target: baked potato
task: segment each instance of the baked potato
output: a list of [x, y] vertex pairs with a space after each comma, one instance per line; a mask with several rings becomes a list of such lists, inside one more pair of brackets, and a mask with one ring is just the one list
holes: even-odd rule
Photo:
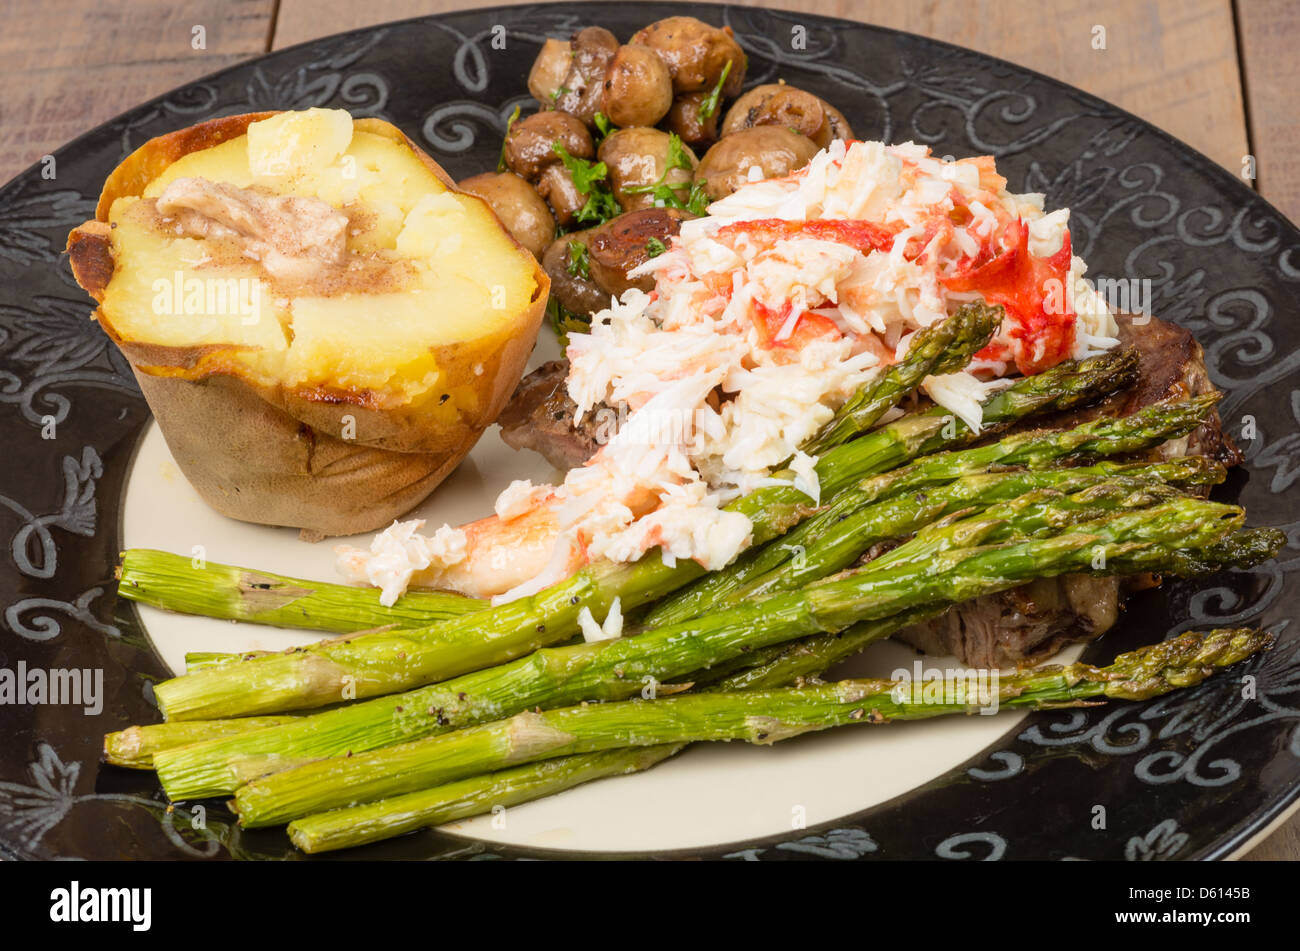
[[458, 191], [446, 173], [393, 125], [377, 119], [353, 119], [342, 109], [222, 117], [148, 141], [121, 163], [105, 182], [94, 219], [73, 230], [67, 244], [75, 279], [99, 303], [95, 318], [129, 361], [178, 464], [200, 495], [222, 514], [251, 522], [298, 527], [319, 536], [376, 530], [423, 499], [459, 462], [499, 413], [520, 378], [544, 313], [550, 280], [481, 199]]

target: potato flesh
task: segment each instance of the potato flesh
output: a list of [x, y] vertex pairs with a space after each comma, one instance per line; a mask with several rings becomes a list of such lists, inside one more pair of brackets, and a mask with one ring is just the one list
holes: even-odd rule
[[[380, 271], [382, 280], [364, 278], [287, 290], [270, 281], [259, 263], [217, 242], [178, 236], [162, 229], [148, 201], [122, 197], [110, 209], [115, 270], [102, 303], [104, 319], [121, 339], [178, 348], [213, 347], [210, 359], [225, 369], [249, 374], [261, 383], [303, 389], [368, 391], [382, 404], [406, 404], [425, 395], [438, 395], [443, 372], [436, 355], [462, 342], [469, 353], [480, 349], [473, 342], [498, 338], [528, 306], [536, 291], [532, 262], [477, 199], [450, 192], [405, 144], [359, 130], [344, 142], [337, 110], [282, 114], [251, 126], [247, 135], [180, 158], [144, 189], [144, 199], [156, 198], [175, 178], [192, 177], [322, 200], [352, 217], [347, 244], [350, 264], [366, 276]], [[223, 286], [257, 296], [255, 314], [212, 293]], [[288, 169], [287, 174], [255, 174], [253, 169]]]
[[319, 169], [329, 167], [347, 150], [354, 132], [351, 116], [342, 110], [312, 108], [304, 111], [282, 113], [269, 119], [250, 124], [246, 132], [249, 166], [254, 176], [285, 176], [303, 168]]

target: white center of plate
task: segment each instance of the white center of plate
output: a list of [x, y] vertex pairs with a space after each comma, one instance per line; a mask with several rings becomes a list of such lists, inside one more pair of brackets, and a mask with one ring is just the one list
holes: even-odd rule
[[[451, 823], [446, 830], [483, 840], [532, 847], [585, 851], [654, 851], [712, 846], [779, 834], [840, 818], [897, 796], [944, 773], [991, 744], [1024, 717], [1010, 712], [991, 716], [952, 717], [922, 722], [848, 727], [763, 748], [739, 744], [701, 744], [641, 774], [598, 781], [541, 801], [510, 808], [504, 815]], [[206, 506], [179, 471], [156, 424], [149, 425], [128, 480], [123, 517], [123, 547], [158, 549], [308, 579], [335, 580], [333, 540], [315, 544], [300, 541], [297, 531], [252, 525], [225, 518]], [[490, 514], [496, 495], [514, 479], [553, 480], [559, 476], [539, 455], [507, 448], [494, 426], [447, 481], [412, 515], [428, 519], [429, 529], [444, 522], [459, 523]], [[187, 651], [279, 650], [318, 639], [311, 633], [172, 614], [140, 605], [143, 624], [158, 653], [174, 672], [182, 672]], [[836, 673], [885, 678], [898, 667], [911, 668], [918, 654], [902, 646], [883, 642]], [[926, 667], [945, 667], [952, 661], [927, 658]]]

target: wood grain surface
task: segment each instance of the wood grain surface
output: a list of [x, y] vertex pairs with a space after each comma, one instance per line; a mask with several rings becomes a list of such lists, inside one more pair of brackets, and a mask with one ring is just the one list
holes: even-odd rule
[[[1230, 3], [1225, 0], [1093, 0], [1089, 2], [973, 2], [969, 0], [780, 0], [779, 4], [740, 0], [744, 5], [777, 6], [784, 9], [857, 19], [954, 43], [1046, 73], [1121, 106], [1186, 141], [1224, 166], [1238, 170], [1248, 149]], [[274, 41], [276, 47], [301, 42], [337, 30], [443, 10], [485, 6], [461, 0], [369, 0], [364, 5], [345, 0], [281, 0]], [[1105, 28], [1106, 49], [1093, 49], [1093, 28]]]
[[[201, 76], [267, 51], [275, 0], [132, 0], [120, 3], [68, 0], [56, 4], [43, 0], [0, 0], [0, 181], [5, 181], [49, 152], [133, 106]], [[205, 49], [195, 49], [195, 27], [202, 27]]]
[[1300, 86], [1300, 58], [1297, 54], [1297, 43], [1300, 39], [1300, 5], [1293, 0], [1238, 0], [1239, 45], [1241, 49], [1250, 138], [1257, 168], [1257, 186], [1262, 194], [1293, 221], [1300, 221], [1300, 113], [1296, 106], [1296, 93]]
[[[1300, 83], [1300, 5], [1293, 0], [1040, 0], [781, 0], [763, 5], [872, 22], [968, 47], [1053, 76], [1127, 109], [1185, 141], [1237, 175], [1254, 166], [1254, 186], [1293, 220], [1300, 220], [1300, 127], [1292, 100]], [[464, 0], [117, 0], [0, 0], [0, 183], [52, 150], [138, 103], [215, 70], [266, 51], [349, 29], [397, 19], [487, 5]], [[1300, 859], [1300, 819], [1297, 815], [1248, 855], [1250, 859]], [[1105, 49], [1093, 46], [1103, 28]]]

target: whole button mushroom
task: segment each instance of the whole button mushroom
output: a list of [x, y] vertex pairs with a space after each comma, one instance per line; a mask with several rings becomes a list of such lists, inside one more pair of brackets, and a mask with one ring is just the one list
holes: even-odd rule
[[560, 142], [569, 154], [577, 158], [591, 158], [594, 153], [594, 145], [587, 127], [574, 116], [559, 111], [543, 111], [514, 122], [505, 138], [503, 155], [506, 166], [530, 182], [536, 182], [546, 167], [561, 162], [561, 157], [554, 147], [555, 142]]
[[487, 172], [467, 178], [457, 184], [460, 189], [485, 201], [518, 242], [539, 258], [555, 234], [555, 220], [545, 201], [529, 183], [513, 172]]
[[547, 38], [531, 68], [527, 82], [530, 93], [547, 109], [553, 106], [572, 64], [572, 52], [569, 41]]
[[689, 164], [689, 168], [677, 167], [669, 168], [672, 145], [670, 134], [654, 128], [630, 128], [617, 131], [603, 141], [598, 151], [598, 159], [607, 166], [609, 180], [615, 196], [624, 211], [652, 207], [656, 200], [651, 187], [660, 184], [673, 188], [673, 193], [682, 200], [686, 199], [697, 161], [693, 152], [683, 144], [680, 154]]
[[503, 148], [503, 157], [506, 167], [534, 185], [538, 194], [553, 209], [555, 221], [566, 228], [587, 201], [578, 191], [560, 153], [554, 148], [558, 142], [573, 158], [590, 159], [595, 154], [594, 145], [587, 127], [577, 117], [558, 111], [543, 111], [514, 122], [506, 137]]
[[542, 266], [551, 280], [550, 292], [552, 297], [567, 310], [577, 315], [588, 316], [610, 306], [610, 294], [598, 286], [592, 278], [588, 268], [585, 273], [571, 254], [571, 249], [585, 245], [589, 229], [556, 238], [546, 249], [542, 258]]
[[823, 99], [796, 87], [781, 83], [761, 85], [744, 93], [732, 106], [722, 124], [721, 133], [724, 137], [734, 132], [762, 125], [782, 126], [806, 135], [820, 148], [825, 148], [833, 139], [853, 139], [853, 133], [844, 115]]
[[725, 136], [709, 149], [696, 169], [695, 181], [701, 184], [708, 198], [713, 201], [723, 198], [749, 182], [750, 168], [758, 168], [763, 179], [784, 176], [804, 166], [819, 150], [809, 138], [784, 127], [774, 126], [754, 126]]
[[706, 147], [718, 139], [719, 116], [722, 110], [720, 103], [710, 102], [710, 95], [703, 91], [683, 94], [676, 97], [665, 119], [666, 128], [694, 148]]
[[672, 82], [667, 66], [655, 50], [642, 46], [625, 45], [620, 47], [610, 63], [605, 77], [602, 110], [614, 125], [622, 127], [653, 126], [663, 118], [672, 104]]
[[537, 191], [546, 201], [554, 212], [555, 218], [559, 225], [566, 228], [573, 224], [578, 214], [587, 202], [587, 198], [578, 190], [568, 169], [560, 163], [545, 167], [537, 183]]
[[717, 28], [693, 17], [673, 16], [652, 23], [634, 35], [629, 43], [653, 48], [668, 66], [671, 75], [674, 92], [679, 94], [716, 88], [725, 69], [727, 74], [722, 90], [722, 96], [731, 97], [738, 95], [743, 85], [746, 63], [745, 54], [735, 39], [731, 27]]
[[587, 27], [577, 32], [570, 42], [571, 64], [560, 86], [555, 91], [554, 108], [577, 117], [589, 126], [594, 124], [595, 114], [601, 110], [604, 94], [604, 85], [609, 66], [619, 49], [619, 43], [612, 33], [602, 27]]
[[679, 231], [681, 222], [694, 217], [685, 210], [666, 208], [648, 208], [627, 212], [587, 232], [584, 241], [588, 251], [588, 267], [591, 279], [609, 295], [620, 296], [632, 286], [648, 292], [654, 288], [653, 274], [632, 279], [628, 273], [653, 258], [652, 241], [664, 248]]

